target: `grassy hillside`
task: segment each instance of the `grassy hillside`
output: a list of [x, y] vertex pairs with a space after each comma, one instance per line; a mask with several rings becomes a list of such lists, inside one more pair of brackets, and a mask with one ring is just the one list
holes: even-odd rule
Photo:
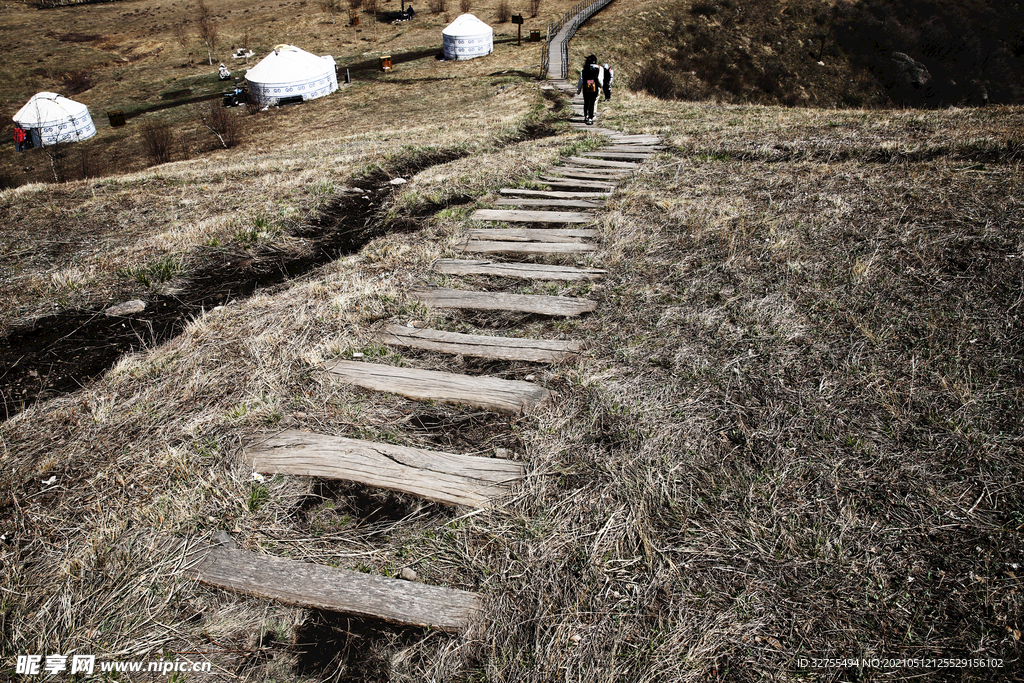
[[[650, 0], [621, 4], [612, 12], [604, 12], [582, 30], [572, 47], [578, 66], [591, 51], [617, 66], [620, 82], [668, 99], [701, 100], [828, 107], [947, 106], [951, 104], [1014, 103], [1024, 102], [1024, 12], [1018, 3], [980, 0], [968, 3], [943, 0], [877, 0], [850, 2], [829, 0], [764, 0], [755, 3]], [[903, 53], [925, 67], [926, 76], [916, 84], [903, 74], [892, 53]]]
[[[45, 400], [0, 424], [0, 671], [11, 675], [16, 654], [86, 653], [112, 659], [152, 659], [177, 654], [214, 663], [212, 680], [399, 681], [1011, 680], [1021, 671], [1022, 591], [1022, 282], [1022, 108], [843, 110], [674, 102], [621, 90], [599, 109], [602, 123], [630, 132], [659, 132], [670, 146], [618, 189], [600, 219], [601, 249], [577, 263], [609, 269], [603, 282], [559, 284], [439, 276], [429, 268], [436, 258], [457, 256], [474, 208], [492, 206], [499, 188], [528, 183], [559, 157], [596, 143], [563, 127], [567, 114], [497, 55], [436, 77], [433, 63], [259, 121], [244, 146], [107, 178], [4, 190], [3, 277], [7, 330], [52, 310], [92, 312], [113, 298], [179, 296], [205, 264], [276, 264], [316, 250], [315, 232], [349, 210], [375, 231], [358, 250], [244, 299], [233, 293], [190, 318], [179, 336], [160, 345], [147, 342], [79, 391]], [[483, 621], [465, 634], [452, 635], [276, 605], [199, 586], [177, 574], [176, 539], [206, 539], [223, 528], [246, 550], [391, 576], [412, 567], [424, 582], [482, 592], [486, 602]], [[498, 511], [474, 513], [357, 485], [292, 477], [255, 478], [240, 456], [245, 443], [285, 427], [525, 462], [530, 474]], [[358, 353], [373, 362], [537, 381], [557, 396], [532, 416], [516, 418], [362, 391], [330, 380], [320, 363]], [[384, 348], [374, 335], [387, 324], [415, 322], [450, 331], [587, 340], [588, 353], [560, 366], [485, 361]], [[579, 319], [426, 309], [408, 296], [408, 287], [426, 283], [463, 288], [587, 296], [600, 302], [596, 313]], [[994, 658], [999, 668], [814, 668], [813, 658]], [[371, 184], [399, 175], [410, 182], [380, 197], [366, 216], [353, 209]]]

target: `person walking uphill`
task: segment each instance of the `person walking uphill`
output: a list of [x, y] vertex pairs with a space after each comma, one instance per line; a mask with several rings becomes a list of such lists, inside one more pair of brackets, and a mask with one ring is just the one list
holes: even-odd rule
[[610, 68], [609, 64], [607, 63], [603, 64], [604, 77], [603, 83], [604, 99], [606, 101], [610, 101], [611, 95], [611, 85], [614, 78], [614, 70]]
[[595, 104], [603, 85], [603, 70], [597, 63], [596, 55], [588, 55], [579, 77], [577, 88], [577, 96], [582, 92], [584, 99], [584, 117], [586, 125], [592, 125], [595, 117]]

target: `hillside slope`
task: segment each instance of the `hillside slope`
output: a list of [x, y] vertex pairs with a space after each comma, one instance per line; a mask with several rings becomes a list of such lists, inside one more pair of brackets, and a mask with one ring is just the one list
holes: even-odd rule
[[[909, 0], [873, 0], [869, 2], [835, 2], [831, 0], [767, 0], [755, 3], [690, 1], [666, 2], [651, 1], [614, 7], [584, 26], [573, 46], [576, 64], [591, 51], [617, 66], [620, 82], [668, 99], [701, 100], [834, 107], [944, 106], [953, 104], [1016, 103], [1024, 102], [1024, 12], [1019, 3], [977, 0], [973, 2]], [[894, 57], [899, 52], [910, 58]]]

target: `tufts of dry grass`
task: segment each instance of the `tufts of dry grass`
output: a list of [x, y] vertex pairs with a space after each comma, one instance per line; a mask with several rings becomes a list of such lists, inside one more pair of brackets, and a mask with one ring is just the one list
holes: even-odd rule
[[[454, 256], [471, 207], [454, 202], [462, 193], [484, 205], [501, 186], [530, 175], [578, 137], [496, 144], [463, 132], [475, 155], [416, 174], [376, 220], [413, 219], [421, 231], [381, 236], [359, 252], [250, 299], [204, 313], [173, 341], [122, 360], [106, 377], [75, 394], [35, 406], [0, 426], [5, 540], [0, 544], [7, 651], [120, 653], [205, 652], [221, 679], [390, 680], [776, 680], [853, 675], [799, 666], [800, 657], [995, 657], [1008, 675], [1019, 667], [1021, 619], [1020, 373], [1021, 169], [1010, 135], [1020, 112], [821, 112], [668, 104], [644, 97], [618, 96], [603, 120], [630, 132], [660, 131], [672, 145], [619, 190], [599, 219], [603, 249], [579, 263], [609, 268], [604, 282], [561, 284], [439, 278], [428, 267], [435, 258]], [[486, 619], [463, 636], [400, 630], [278, 606], [193, 585], [170, 572], [167, 537], [201, 540], [225, 528], [248, 550], [391, 575], [410, 566], [428, 583], [477, 590], [486, 596]], [[238, 455], [245, 442], [285, 427], [489, 456], [501, 449], [530, 468], [499, 511], [469, 512], [343, 483], [280, 477], [257, 481]], [[556, 392], [556, 399], [531, 416], [514, 418], [370, 393], [335, 383], [318, 366], [324, 359], [359, 353], [368, 361], [533, 380]], [[587, 340], [588, 354], [565, 364], [500, 363], [389, 349], [373, 336], [379, 325], [416, 320], [449, 330]], [[407, 289], [421, 283], [591, 297], [601, 302], [597, 314], [570, 320], [429, 310], [409, 299]], [[270, 156], [217, 168], [249, 182], [290, 158]], [[341, 142], [332, 152], [352, 165], [373, 163], [353, 145], [384, 145], [370, 135]], [[921, 675], [921, 668], [863, 673], [896, 681]], [[423, 141], [427, 125], [401, 141]], [[148, 173], [123, 180], [158, 184]], [[956, 672], [984, 679], [993, 671]]]

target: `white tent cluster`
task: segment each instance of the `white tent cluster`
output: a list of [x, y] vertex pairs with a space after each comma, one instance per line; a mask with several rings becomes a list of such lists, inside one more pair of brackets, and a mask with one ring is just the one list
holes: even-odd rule
[[80, 103], [51, 92], [40, 92], [33, 96], [13, 117], [14, 122], [30, 136], [35, 146], [45, 146], [88, 139], [96, 134], [96, 128], [86, 105]]
[[331, 55], [319, 57], [294, 46], [285, 44], [276, 46], [272, 52], [246, 73], [246, 79], [250, 95], [259, 106], [264, 107], [278, 104], [281, 99], [301, 96], [305, 101], [325, 96], [337, 90], [338, 86], [335, 61]]
[[458, 16], [449, 26], [442, 30], [444, 56], [445, 60], [466, 60], [487, 55], [493, 53], [493, 31], [491, 27], [470, 13]]

